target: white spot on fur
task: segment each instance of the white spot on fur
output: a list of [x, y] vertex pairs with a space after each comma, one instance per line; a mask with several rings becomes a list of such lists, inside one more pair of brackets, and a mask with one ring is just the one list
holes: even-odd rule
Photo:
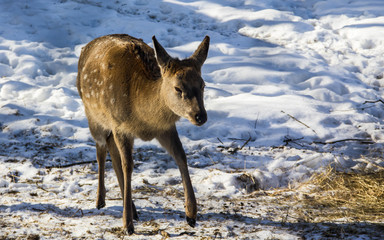
[[115, 103], [115, 99], [113, 97], [111, 100], [111, 104], [114, 104]]
[[88, 76], [87, 74], [84, 74], [84, 80], [86, 80]]

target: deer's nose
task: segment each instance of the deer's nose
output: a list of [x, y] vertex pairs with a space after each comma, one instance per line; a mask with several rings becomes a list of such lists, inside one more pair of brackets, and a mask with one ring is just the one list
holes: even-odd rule
[[207, 120], [207, 114], [205, 113], [199, 113], [195, 115], [195, 119], [197, 124], [200, 126], [204, 124]]

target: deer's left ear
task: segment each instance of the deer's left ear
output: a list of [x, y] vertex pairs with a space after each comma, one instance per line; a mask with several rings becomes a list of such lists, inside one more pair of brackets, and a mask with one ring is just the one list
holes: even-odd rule
[[198, 63], [201, 67], [205, 61], [207, 57], [209, 48], [210, 38], [209, 36], [206, 36], [197, 49], [190, 58], [196, 60], [197, 64]]
[[158, 64], [161, 68], [164, 68], [172, 58], [169, 55], [166, 51], [160, 44], [157, 40], [155, 36], [152, 37], [155, 52], [155, 56]]

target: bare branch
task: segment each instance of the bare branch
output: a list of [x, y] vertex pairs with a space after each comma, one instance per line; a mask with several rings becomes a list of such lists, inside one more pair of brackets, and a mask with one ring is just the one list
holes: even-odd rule
[[379, 99], [375, 101], [366, 101], [362, 104], [371, 103], [375, 103], [380, 102], [384, 104], [384, 101], [381, 99]]
[[359, 142], [363, 144], [371, 144], [375, 143], [375, 142], [369, 139], [357, 139], [347, 138], [349, 139], [344, 139], [332, 141], [320, 142], [322, 141], [315, 141], [312, 143], [319, 144], [324, 144], [322, 145], [329, 144], [334, 144], [342, 142], [353, 141]]
[[303, 125], [314, 132], [316, 134], [317, 134], [315, 130], [314, 130], [306, 124], [299, 120], [293, 116], [287, 113], [282, 110], [281, 111], [281, 112], [289, 116], [289, 117]]

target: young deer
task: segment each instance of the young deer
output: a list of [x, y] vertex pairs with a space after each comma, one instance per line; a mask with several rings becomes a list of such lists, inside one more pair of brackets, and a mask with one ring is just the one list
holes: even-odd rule
[[159, 44], [155, 37], [152, 38], [154, 49], [145, 44], [142, 40], [126, 35], [109, 35], [95, 39], [85, 46], [81, 54], [78, 65], [77, 87], [83, 102], [91, 133], [96, 142], [97, 159], [99, 166], [99, 178], [98, 195], [96, 203], [97, 208], [105, 207], [105, 194], [104, 177], [106, 154], [110, 153], [112, 164], [116, 173], [123, 198], [123, 224], [129, 235], [134, 232], [133, 219], [138, 220], [136, 209], [132, 200], [131, 187], [131, 177], [134, 165], [132, 155], [134, 138], [139, 138], [147, 141], [156, 138], [159, 142], [175, 160], [180, 170], [184, 189], [186, 218], [189, 225], [194, 227], [196, 222], [197, 209], [195, 197], [187, 166], [186, 156], [176, 130], [175, 123], [182, 117], [186, 117], [193, 125], [202, 126], [207, 120], [207, 115], [203, 101], [204, 82], [201, 76], [201, 68], [207, 56], [209, 47], [209, 39], [207, 35], [192, 56], [183, 60], [170, 57], [163, 47]]

